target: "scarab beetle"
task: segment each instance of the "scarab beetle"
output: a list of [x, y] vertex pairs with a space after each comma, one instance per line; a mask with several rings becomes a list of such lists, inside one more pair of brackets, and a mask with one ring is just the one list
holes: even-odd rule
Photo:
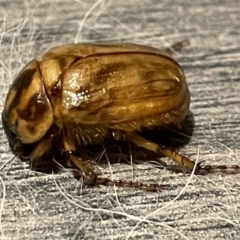
[[[61, 158], [69, 159], [73, 166], [80, 170], [83, 176], [93, 184], [128, 186], [150, 190], [155, 190], [157, 185], [123, 181], [116, 181], [100, 177], [86, 162], [81, 156], [80, 149], [90, 145], [103, 143], [106, 139], [127, 140], [139, 146], [162, 154], [181, 164], [191, 171], [195, 163], [183, 156], [164, 148], [141, 137], [137, 132], [158, 127], [163, 128], [180, 123], [185, 117], [189, 109], [190, 97], [183, 70], [180, 66], [170, 55], [170, 48], [161, 50], [151, 47], [129, 43], [117, 44], [84, 43], [82, 44], [71, 44], [53, 48], [44, 54], [41, 58], [32, 60], [23, 68], [14, 81], [8, 93], [2, 115], [2, 122], [12, 151], [22, 159], [29, 160], [32, 166], [37, 162], [49, 156], [57, 161]], [[172, 45], [173, 49], [178, 49], [185, 45], [186, 41]]]

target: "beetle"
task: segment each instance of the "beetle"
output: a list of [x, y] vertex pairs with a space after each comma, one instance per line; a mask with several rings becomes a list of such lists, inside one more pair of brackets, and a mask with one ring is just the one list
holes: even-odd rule
[[[113, 185], [139, 188], [154, 192], [161, 185], [155, 184], [147, 184], [128, 181], [120, 181], [101, 178], [87, 162], [81, 156], [81, 151], [85, 146], [103, 143], [106, 139], [121, 140], [127, 140], [141, 147], [161, 154], [177, 162], [192, 171], [195, 163], [186, 157], [147, 140], [137, 133], [146, 129], [153, 129], [157, 127], [166, 128], [179, 124], [185, 117], [189, 110], [190, 96], [184, 73], [181, 67], [171, 56], [172, 50], [180, 50], [189, 41], [185, 40], [174, 45], [170, 48], [161, 50], [152, 47], [130, 43], [112, 43], [106, 44], [94, 43], [69, 44], [50, 49], [40, 58], [34, 59], [27, 64], [16, 77], [8, 93], [2, 115], [2, 123], [8, 139], [11, 150], [23, 160], [28, 160], [32, 166], [46, 158], [58, 160], [68, 158], [74, 167], [78, 169], [86, 180], [93, 185]], [[198, 165], [196, 169], [201, 171], [202, 167]]]

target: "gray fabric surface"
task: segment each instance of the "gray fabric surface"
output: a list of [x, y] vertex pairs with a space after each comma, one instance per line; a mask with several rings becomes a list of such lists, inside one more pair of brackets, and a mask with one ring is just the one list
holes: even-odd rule
[[[211, 165], [223, 164], [230, 165], [239, 164], [240, 146], [239, 108], [240, 98], [240, 27], [240, 4], [239, 0], [229, 1], [205, 1], [199, 0], [187, 1], [183, 0], [173, 1], [144, 0], [112, 1], [34, 1], [10, 1], [0, 1], [0, 80], [1, 96], [0, 106], [2, 111], [7, 90], [15, 75], [33, 57], [38, 56], [51, 47], [65, 43], [89, 41], [122, 41], [142, 43], [160, 48], [186, 38], [190, 39], [191, 45], [175, 56], [184, 69], [191, 93], [191, 112], [194, 119], [194, 128], [189, 141], [178, 151], [194, 160], [203, 161]], [[205, 176], [195, 176], [158, 169], [156, 156], [151, 158], [152, 162], [143, 162], [139, 164], [116, 163], [97, 166], [101, 173], [114, 179], [125, 179], [148, 182], [170, 183], [169, 189], [158, 193], [148, 193], [138, 190], [109, 187], [82, 188], [82, 184], [73, 177], [69, 170], [56, 174], [44, 174], [31, 171], [27, 163], [23, 163], [10, 152], [7, 141], [0, 123], [0, 239], [219, 239], [240, 239], [239, 232], [240, 196], [239, 175], [219, 174], [212, 174]], [[133, 155], [133, 161], [139, 157]], [[170, 164], [167, 159], [160, 159]], [[101, 159], [107, 159], [104, 154]]]

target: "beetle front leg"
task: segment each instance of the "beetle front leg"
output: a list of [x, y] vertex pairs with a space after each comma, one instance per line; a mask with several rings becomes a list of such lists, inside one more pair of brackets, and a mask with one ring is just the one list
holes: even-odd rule
[[84, 177], [85, 177], [92, 182], [95, 182], [95, 178], [96, 179], [98, 174], [96, 172], [95, 173], [93, 169], [88, 166], [87, 165], [82, 159], [73, 155], [74, 154], [69, 153], [68, 156], [71, 161], [76, 168], [78, 169], [83, 173]]
[[42, 140], [35, 146], [35, 147], [31, 153], [29, 157], [29, 163], [32, 169], [36, 169], [38, 164], [38, 159], [44, 155], [44, 153], [45, 153], [51, 149], [52, 145], [52, 140], [51, 138], [47, 138]]
[[[183, 166], [187, 169], [191, 171], [194, 169], [195, 162], [192, 161], [186, 157], [180, 154], [175, 152], [168, 149], [163, 148], [159, 145], [152, 142], [142, 137], [135, 132], [131, 132], [129, 133], [125, 133], [125, 137], [129, 140], [134, 143], [138, 146], [152, 151], [155, 152], [161, 153], [163, 155], [169, 158]], [[197, 168], [196, 171], [198, 170]]]
[[76, 168], [81, 172], [84, 177], [92, 183], [94, 183], [95, 182], [98, 175], [92, 168], [87, 165], [87, 164], [82, 158], [75, 156], [74, 151], [75, 153], [75, 146], [71, 140], [66, 140], [65, 138], [64, 143], [64, 148], [67, 156], [71, 162], [74, 166]]

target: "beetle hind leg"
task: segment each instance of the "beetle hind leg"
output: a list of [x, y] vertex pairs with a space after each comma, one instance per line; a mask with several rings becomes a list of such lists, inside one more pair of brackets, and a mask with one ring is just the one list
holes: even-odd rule
[[[187, 169], [191, 171], [194, 169], [195, 163], [186, 157], [180, 154], [165, 148], [163, 148], [159, 145], [152, 142], [142, 137], [135, 132], [130, 132], [132, 133], [126, 133], [126, 138], [137, 145], [137, 146], [156, 152], [161, 153], [162, 155], [167, 157], [183, 166]], [[198, 166], [200, 166], [199, 164], [196, 169], [197, 172], [198, 170]]]
[[[132, 133], [125, 133], [125, 137], [129, 140], [134, 143], [138, 146], [152, 151], [157, 152], [170, 159], [178, 163], [185, 168], [190, 171], [193, 171], [195, 164], [196, 163], [192, 161], [188, 158], [184, 156], [169, 149], [163, 148], [159, 145], [147, 140], [139, 135], [135, 132], [130, 132]], [[211, 173], [215, 173], [236, 174], [240, 174], [240, 166], [238, 165], [227, 166], [225, 165], [205, 165], [201, 164], [204, 162], [199, 162], [196, 166], [194, 173], [198, 175], [203, 175]]]

